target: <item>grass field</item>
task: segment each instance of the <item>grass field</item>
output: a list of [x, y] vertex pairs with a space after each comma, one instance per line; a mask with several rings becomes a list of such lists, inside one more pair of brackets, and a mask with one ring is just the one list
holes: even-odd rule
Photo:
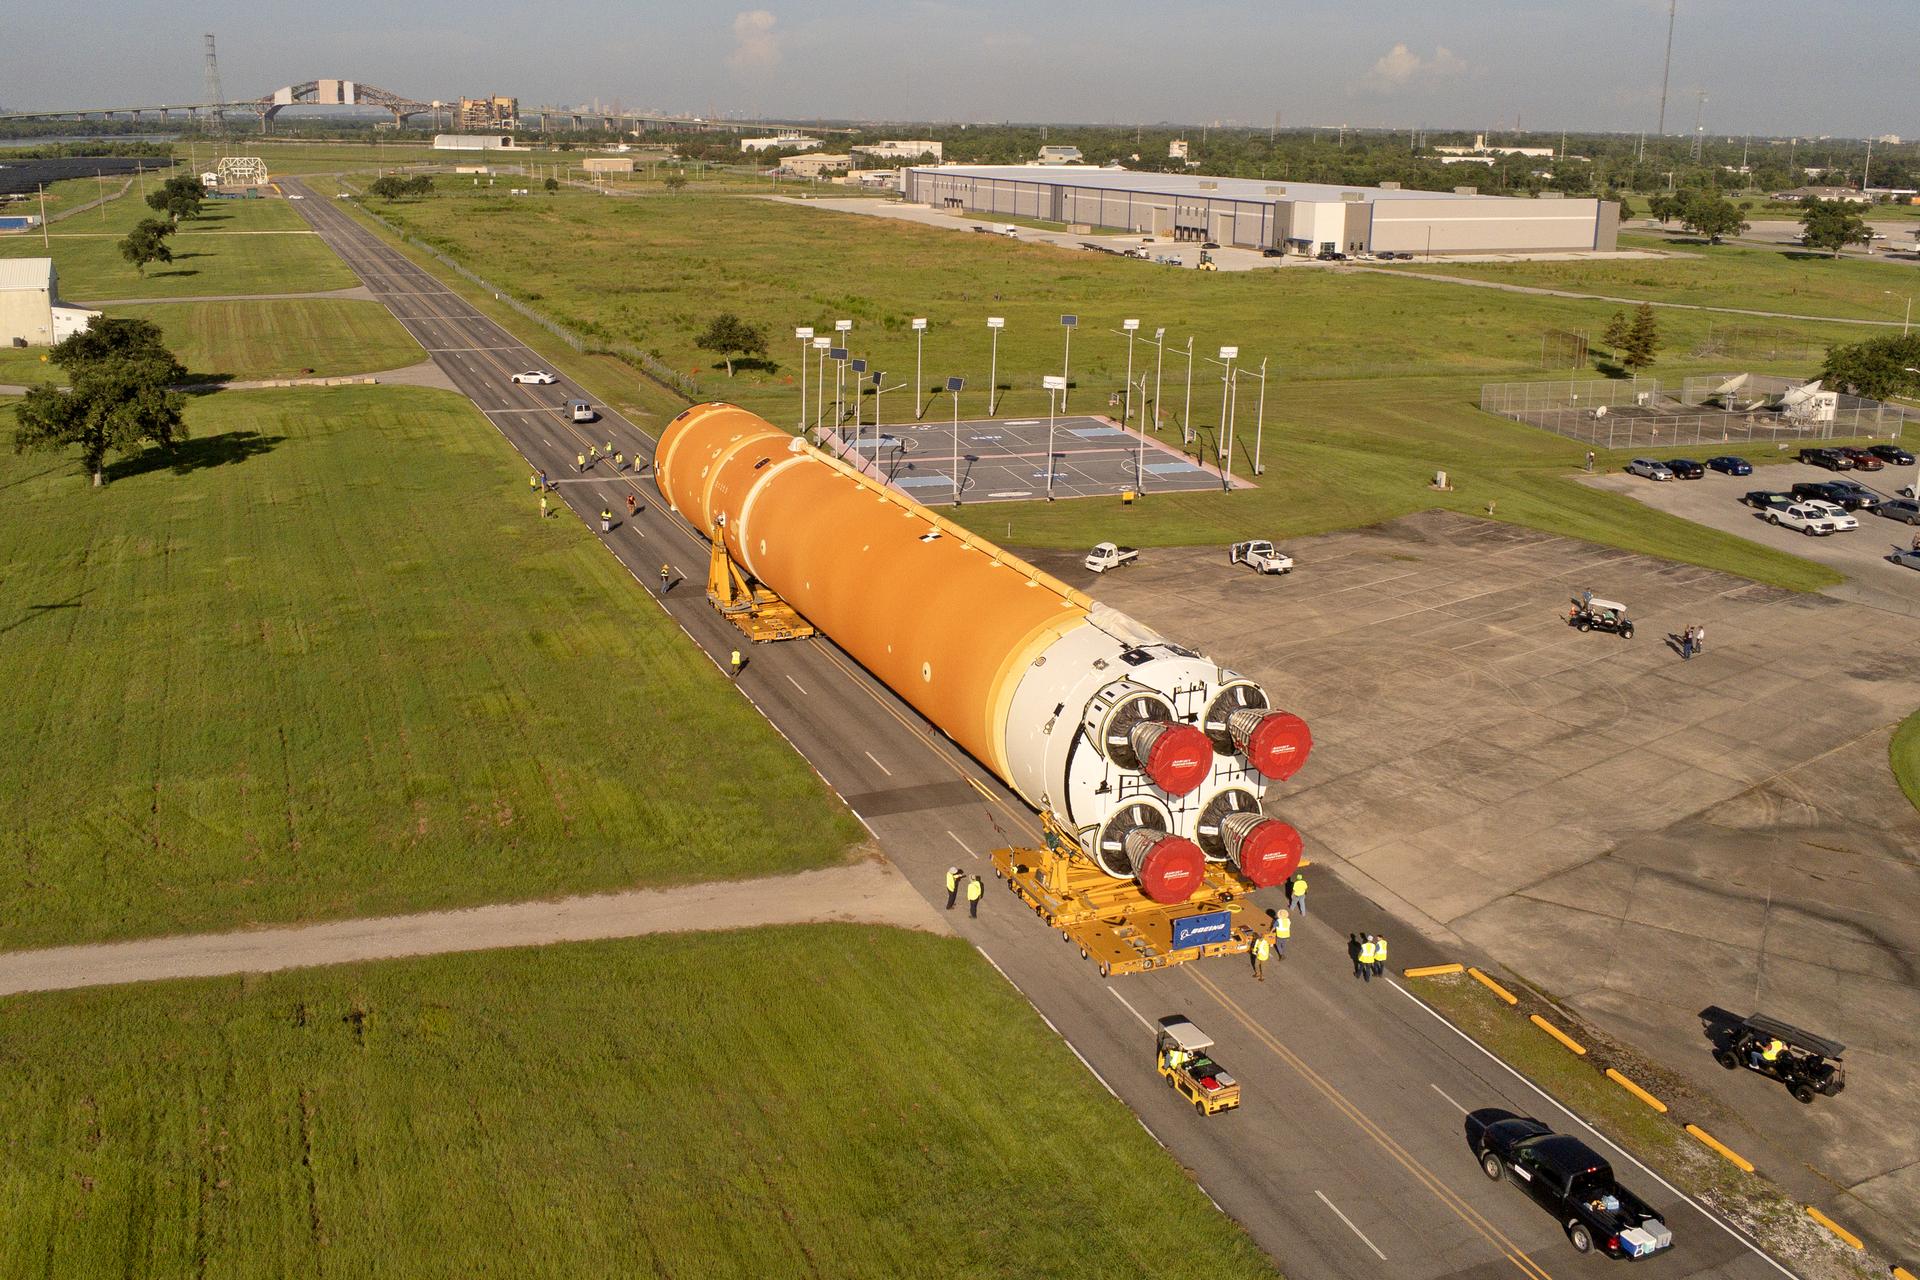
[[1920, 809], [1920, 711], [1916, 711], [1898, 727], [1890, 745], [1890, 762], [1895, 777], [1909, 799]]
[[[1420, 264], [1421, 272], [1645, 300], [1901, 323], [1907, 295], [1920, 289], [1920, 276], [1910, 264], [1881, 262], [1853, 257], [1834, 258], [1797, 249], [1771, 249], [1740, 245], [1687, 245], [1663, 260], [1504, 263], [1500, 264], [1446, 263]], [[1623, 235], [1621, 248], [1670, 248], [1665, 240]], [[1848, 341], [1873, 336], [1873, 330], [1857, 332]]]
[[[381, 303], [368, 300], [285, 299], [139, 305], [115, 308], [113, 315], [150, 321], [161, 326], [167, 342], [195, 380], [245, 380], [303, 375], [326, 376], [367, 373], [408, 366], [428, 357]], [[39, 363], [38, 349], [0, 349], [0, 384], [61, 378], [58, 367]]]
[[174, 466], [117, 465], [105, 491], [89, 490], [70, 458], [0, 453], [1, 678], [11, 692], [0, 706], [0, 793], [13, 797], [0, 818], [0, 947], [326, 918], [782, 871], [835, 862], [861, 831], [806, 767], [574, 519], [540, 521], [507, 445], [460, 397], [403, 387], [214, 394], [190, 402], [192, 439]]
[[[118, 241], [138, 220], [155, 216], [134, 193], [108, 204], [104, 224], [91, 212], [54, 225], [50, 246], [65, 299], [83, 304], [92, 300], [320, 291], [348, 288], [358, 283], [349, 269], [312, 234], [307, 233], [296, 209], [282, 200], [212, 201], [205, 206], [205, 217], [185, 223], [169, 240], [175, 261], [150, 267], [143, 278], [118, 255]], [[0, 257], [47, 256], [38, 236], [0, 238]]]
[[0, 1121], [10, 1136], [0, 1174], [0, 1273], [139, 1277], [184, 1275], [1018, 1277], [1080, 1275], [1274, 1277], [1271, 1265], [964, 942], [883, 929], [814, 926], [453, 956], [278, 975], [11, 998], [0, 1009]]

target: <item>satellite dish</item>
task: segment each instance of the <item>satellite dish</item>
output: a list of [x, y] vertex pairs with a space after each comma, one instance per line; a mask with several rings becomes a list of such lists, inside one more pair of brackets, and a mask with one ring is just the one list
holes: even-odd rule
[[1750, 374], [1742, 373], [1729, 379], [1718, 387], [1712, 394], [1716, 396], [1728, 396], [1741, 390], [1749, 380]]

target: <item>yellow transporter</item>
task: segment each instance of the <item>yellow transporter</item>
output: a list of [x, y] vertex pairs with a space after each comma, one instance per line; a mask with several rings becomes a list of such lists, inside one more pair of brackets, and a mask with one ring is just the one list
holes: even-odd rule
[[[1248, 936], [1232, 927], [1230, 902], [1246, 891], [1280, 883], [1300, 861], [1299, 833], [1261, 810], [1267, 782], [1288, 777], [1306, 760], [1312, 738], [1299, 718], [1272, 707], [1256, 683], [1144, 627], [845, 463], [734, 406], [714, 403], [687, 410], [663, 431], [656, 453], [655, 478], [668, 505], [716, 541], [708, 592], [743, 628], [783, 606], [827, 636], [1042, 814], [1051, 836], [1047, 850], [1007, 850], [995, 863], [1033, 907], [1094, 954], [1131, 924], [1125, 947], [1102, 959], [1122, 971], [1220, 944], [1244, 951]], [[1182, 922], [1207, 915], [1204, 928]]]

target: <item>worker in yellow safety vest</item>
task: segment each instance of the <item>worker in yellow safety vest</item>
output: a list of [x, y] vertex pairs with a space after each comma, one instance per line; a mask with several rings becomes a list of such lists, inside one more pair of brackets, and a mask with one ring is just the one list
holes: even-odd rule
[[733, 649], [730, 654], [729, 664], [731, 676], [737, 679], [743, 665], [742, 655], [738, 649]]
[[1375, 936], [1374, 941], [1374, 976], [1384, 976], [1388, 952], [1387, 941], [1381, 936]]
[[957, 866], [950, 866], [945, 876], [945, 886], [947, 894], [946, 910], [952, 910], [956, 902], [962, 879], [961, 872]]
[[1267, 934], [1261, 933], [1255, 937], [1250, 950], [1253, 973], [1257, 980], [1264, 981], [1264, 966], [1271, 949]]
[[1775, 1064], [1786, 1047], [1785, 1043], [1777, 1038], [1770, 1038], [1766, 1045], [1753, 1051], [1752, 1062], [1757, 1066], [1763, 1063], [1770, 1065]]
[[1355, 966], [1356, 976], [1360, 976], [1365, 981], [1370, 982], [1375, 952], [1375, 944], [1371, 934], [1362, 935], [1359, 945]]
[[613, 515], [609, 508], [603, 508], [601, 516], [601, 526], [603, 532], [610, 532]]
[[977, 919], [979, 902], [984, 895], [984, 886], [981, 876], [976, 873], [967, 884], [966, 895], [969, 906], [969, 916]]
[[1291, 932], [1290, 914], [1282, 910], [1274, 918], [1273, 940], [1274, 950], [1278, 958], [1284, 959], [1286, 954], [1286, 944]]
[[1296, 911], [1304, 917], [1306, 915], [1305, 898], [1307, 883], [1304, 874], [1296, 870], [1289, 884], [1289, 898], [1288, 907], [1289, 911]]
[[583, 473], [586, 469], [587, 459], [585, 453], [580, 453], [576, 455], [576, 467], [578, 471]]

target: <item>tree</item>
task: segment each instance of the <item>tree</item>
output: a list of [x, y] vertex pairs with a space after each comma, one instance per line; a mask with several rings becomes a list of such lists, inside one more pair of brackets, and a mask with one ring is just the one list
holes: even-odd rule
[[1858, 395], [1882, 401], [1896, 394], [1920, 394], [1920, 375], [1911, 371], [1920, 367], [1920, 334], [1881, 337], [1830, 348], [1822, 369], [1822, 380], [1834, 389], [1849, 390]]
[[146, 195], [146, 202], [151, 209], [167, 214], [175, 225], [184, 218], [189, 219], [198, 217], [201, 204], [207, 194], [205, 187], [198, 179], [187, 175], [177, 175]]
[[678, 192], [685, 188], [687, 184], [687, 179], [683, 173], [673, 172], [664, 177], [663, 184], [669, 191]]
[[119, 243], [119, 252], [128, 263], [135, 266], [139, 274], [144, 278], [145, 267], [153, 262], [170, 263], [173, 259], [165, 239], [174, 229], [173, 224], [156, 219], [145, 219], [136, 225]]
[[49, 383], [32, 388], [16, 410], [15, 452], [58, 450], [77, 446], [96, 487], [104, 483], [103, 462], [108, 451], [132, 452], [148, 441], [165, 448], [187, 438], [182, 418], [186, 397], [172, 388], [187, 372], [164, 344], [158, 327], [146, 321], [105, 317], [54, 346], [51, 357], [68, 375], [72, 387], [65, 391]]
[[1870, 232], [1863, 212], [1849, 201], [1813, 199], [1808, 202], [1800, 220], [1804, 230], [1804, 241], [1809, 247], [1828, 250], [1835, 259], [1847, 244], [1870, 243]]
[[368, 194], [386, 201], [390, 201], [410, 196], [427, 196], [433, 193], [432, 179], [426, 175], [418, 175], [411, 177], [402, 177], [398, 175], [385, 175], [374, 180], [367, 187]]
[[1701, 192], [1688, 200], [1681, 214], [1683, 229], [1708, 238], [1710, 244], [1718, 245], [1724, 236], [1739, 236], [1750, 229], [1739, 208], [1724, 197]]
[[556, 178], [549, 177], [544, 180], [544, 190], [550, 193], [558, 191], [560, 185]]
[[1616, 354], [1622, 366], [1633, 372], [1653, 364], [1661, 341], [1654, 312], [1650, 304], [1642, 303], [1637, 309], [1620, 345], [1616, 349]]
[[1628, 318], [1624, 312], [1616, 311], [1609, 320], [1602, 334], [1602, 340], [1610, 352], [1618, 354], [1627, 344], [1631, 328]]
[[1681, 196], [1662, 193], [1653, 195], [1649, 200], [1649, 213], [1659, 222], [1666, 223], [1682, 215], [1686, 202]]
[[728, 376], [733, 377], [733, 359], [735, 355], [765, 355], [768, 349], [764, 331], [747, 323], [732, 313], [722, 313], [712, 320], [705, 331], [694, 340], [698, 349], [717, 353], [726, 365]]

